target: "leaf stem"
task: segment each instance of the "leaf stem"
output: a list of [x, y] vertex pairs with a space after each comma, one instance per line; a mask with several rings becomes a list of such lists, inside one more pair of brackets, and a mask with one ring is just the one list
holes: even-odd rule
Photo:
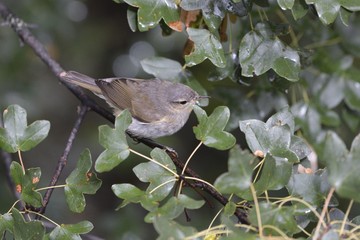
[[192, 158], [193, 156], [202, 144], [204, 142], [200, 141], [198, 145], [196, 147], [192, 152], [185, 163], [184, 167], [183, 168], [181, 173], [182, 175], [184, 174], [186, 169], [189, 162]]
[[17, 203], [21, 201], [19, 198], [18, 200], [16, 200], [8, 211], [7, 213], [10, 213], [13, 208], [14, 208]]
[[41, 217], [42, 218], [43, 218], [50, 222], [56, 226], [61, 227], [59, 224], [49, 218], [44, 215], [34, 211], [27, 210], [27, 211], [23, 213], [31, 213]]
[[[202, 144], [202, 141], [199, 142], [199, 143], [192, 152], [186, 161], [184, 165], [182, 170], [181, 175], [185, 175], [184, 174], [187, 168], [187, 166], [189, 162], [192, 158], [193, 156]], [[183, 179], [181, 179], [179, 185], [178, 193], [177, 193], [178, 195], [181, 194], [183, 182]]]
[[211, 221], [208, 228], [207, 229], [205, 234], [205, 238], [204, 238], [205, 240], [207, 235], [208, 237], [209, 233], [211, 234], [213, 233], [210, 233], [211, 228], [215, 221], [223, 210], [224, 210], [224, 207], [222, 207], [216, 214]]
[[22, 169], [24, 176], [25, 174], [25, 169], [24, 164], [22, 159], [22, 155], [20, 150], [18, 150], [18, 155], [19, 159]]
[[256, 195], [256, 191], [253, 184], [250, 184], [250, 189], [253, 197], [254, 203], [254, 205], [256, 213], [259, 229], [259, 236], [261, 240], [263, 237], [263, 228], [261, 218], [260, 210], [258, 200]]
[[129, 147], [129, 151], [139, 156], [156, 164], [162, 167], [171, 173], [176, 177], [178, 178], [179, 176], [177, 173], [165, 165], [161, 163], [160, 163], [153, 159], [132, 149], [130, 148]]
[[290, 239], [285, 233], [278, 228], [274, 226], [270, 225], [264, 225], [263, 228], [264, 229], [266, 228], [274, 230], [282, 236], [282, 239]]
[[349, 204], [343, 219], [341, 226], [339, 235], [341, 236], [343, 233], [347, 219], [349, 215], [351, 209], [354, 202], [354, 200], [350, 200]]
[[320, 232], [320, 228], [321, 224], [320, 224], [323, 220], [327, 211], [328, 205], [329, 207], [330, 200], [332, 196], [335, 191], [335, 189], [336, 188], [332, 187], [329, 192], [325, 201], [320, 217], [320, 219], [316, 227], [316, 229], [313, 236], [313, 239], [316, 240], [319, 238]]
[[283, 205], [287, 202], [292, 201], [300, 202], [301, 203], [310, 209], [315, 216], [319, 219], [319, 222], [321, 222], [324, 228], [326, 225], [319, 213], [318, 213], [314, 207], [307, 202], [301, 199], [297, 198], [290, 197], [288, 198], [274, 202], [274, 204], [277, 204], [277, 202], [281, 202], [278, 207], [280, 208]]
[[45, 187], [36, 189], [35, 191], [39, 192], [40, 191], [51, 189], [59, 188], [63, 188], [67, 186], [67, 184], [65, 184], [61, 185], [49, 186]]
[[171, 179], [167, 181], [164, 182], [153, 189], [149, 192], [151, 194], [157, 190], [158, 189], [167, 184], [171, 182], [174, 182], [178, 180], [176, 178], [172, 178], [174, 179]]

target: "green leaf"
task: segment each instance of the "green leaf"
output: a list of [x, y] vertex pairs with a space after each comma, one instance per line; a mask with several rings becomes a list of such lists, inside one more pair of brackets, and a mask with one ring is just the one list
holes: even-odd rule
[[14, 183], [17, 192], [20, 193], [21, 200], [32, 206], [37, 207], [42, 207], [42, 196], [39, 192], [35, 191], [37, 185], [40, 180], [41, 174], [41, 168], [31, 168], [26, 170], [24, 175], [21, 165], [18, 163], [13, 161], [10, 166], [10, 175]]
[[326, 137], [325, 142], [323, 158], [322, 159], [326, 164], [329, 170], [329, 180], [332, 186], [335, 187], [337, 193], [341, 196], [347, 198], [353, 199], [358, 202], [360, 202], [360, 194], [359, 196], [358, 191], [360, 184], [360, 180], [358, 176], [360, 169], [360, 163], [359, 159], [360, 153], [360, 134], [356, 136], [352, 143], [351, 148], [349, 153], [345, 146], [345, 145], [339, 137], [335, 133], [329, 132]]
[[314, 141], [318, 142], [323, 136], [320, 118], [320, 115], [317, 109], [315, 109], [312, 105], [306, 104], [300, 101], [296, 104], [292, 106], [291, 111], [295, 116], [298, 124], [304, 133], [305, 136], [308, 136], [308, 138]]
[[258, 181], [254, 185], [258, 196], [265, 191], [270, 190], [278, 190], [284, 187], [288, 182], [291, 176], [292, 172], [292, 164], [280, 158], [277, 158], [267, 155], [264, 160], [264, 165], [260, 176]]
[[270, 128], [275, 126], [288, 125], [292, 134], [295, 130], [295, 126], [294, 117], [287, 107], [282, 109], [281, 110], [273, 115], [268, 119], [266, 123], [266, 127]]
[[187, 236], [191, 236], [197, 232], [195, 228], [186, 226], [183, 226], [176, 222], [172, 220], [170, 220], [164, 217], [156, 217], [153, 222], [154, 226], [156, 230], [159, 234], [158, 240], [166, 240], [170, 239], [175, 240], [182, 240], [186, 238]]
[[283, 10], [292, 9], [294, 5], [295, 0], [277, 0], [277, 1], [279, 5], [282, 9]]
[[161, 19], [164, 19], [167, 25], [168, 25], [179, 20], [180, 15], [179, 14], [179, 10], [177, 6], [176, 1], [172, 0], [149, 0], [145, 1], [139, 0], [123, 0], [128, 4], [134, 7], [139, 8], [137, 13], [138, 29], [141, 31], [146, 31], [157, 26]]
[[240, 130], [245, 133], [245, 137], [249, 147], [253, 153], [259, 156], [270, 154], [275, 157], [291, 163], [296, 163], [310, 153], [310, 149], [303, 140], [293, 135], [294, 128], [295, 128], [293, 115], [292, 115], [287, 108], [271, 116], [266, 123], [264, 123], [258, 120], [252, 120], [240, 121]]
[[301, 18], [305, 16], [308, 11], [309, 8], [307, 4], [306, 4], [304, 0], [297, 0], [299, 1], [294, 1], [294, 4], [291, 10], [293, 16], [295, 20], [299, 20]]
[[144, 59], [140, 62], [144, 71], [155, 76], [156, 78], [170, 80], [174, 80], [183, 70], [181, 64], [178, 62], [167, 58], [159, 57], [153, 57]]
[[354, 112], [346, 108], [343, 108], [342, 111], [342, 116], [341, 116], [344, 121], [349, 128], [350, 128], [353, 133], [357, 133], [358, 129], [360, 129], [360, 120], [356, 114], [354, 114]]
[[[281, 189], [288, 183], [292, 173], [293, 164], [283, 160], [282, 158], [275, 157], [269, 156], [271, 155], [267, 155], [264, 159], [264, 164], [256, 182], [254, 183], [254, 187], [256, 191], [256, 195], [259, 196], [266, 191], [271, 190], [277, 190]], [[236, 195], [244, 199], [253, 200], [253, 196], [249, 188], [245, 190], [236, 192]]]
[[91, 222], [87, 221], [83, 221], [76, 224], [62, 224], [61, 226], [57, 226], [49, 235], [50, 239], [58, 240], [59, 239], [73, 239], [80, 240], [82, 239], [79, 234], [85, 234], [89, 232], [93, 229], [93, 225]]
[[133, 7], [131, 7], [129, 6], [127, 10], [127, 18], [129, 26], [131, 30], [131, 31], [136, 32], [137, 28], [137, 9]]
[[113, 129], [106, 125], [99, 126], [99, 142], [105, 149], [98, 157], [95, 164], [95, 170], [98, 172], [105, 172], [111, 170], [118, 165], [128, 157], [130, 153], [128, 145], [126, 140], [126, 136], [125, 132], [128, 127], [131, 123], [131, 113], [127, 110], [123, 110], [117, 117], [115, 121], [115, 128]]
[[6, 231], [13, 232], [14, 223], [12, 215], [9, 213], [5, 213], [7, 214], [0, 215], [0, 236], [4, 236], [4, 234]]
[[197, 209], [201, 207], [205, 202], [202, 200], [195, 200], [185, 195], [180, 195], [176, 197], [171, 197], [163, 206], [150, 213], [145, 217], [145, 221], [149, 223], [154, 221], [157, 217], [165, 218], [169, 220], [175, 219], [177, 217], [184, 212], [185, 209]]
[[235, 203], [230, 201], [225, 205], [224, 210], [224, 215], [229, 217], [233, 216], [235, 212], [237, 207]]
[[29, 222], [26, 222], [21, 214], [17, 209], [13, 208], [12, 213], [14, 224], [14, 228], [13, 230], [14, 238], [17, 239], [36, 240], [43, 239], [43, 238], [45, 234], [45, 229], [41, 221], [34, 220]]
[[219, 192], [227, 194], [234, 193], [250, 188], [249, 187], [252, 182], [252, 178], [253, 170], [257, 162], [256, 157], [247, 151], [242, 151], [239, 146], [240, 145], [235, 145], [230, 151], [229, 155], [228, 166], [228, 172], [221, 175], [217, 178], [214, 185]]
[[326, 170], [320, 170], [316, 172], [308, 174], [302, 173], [294, 173], [291, 177], [286, 187], [290, 195], [296, 197], [301, 197], [302, 199], [316, 207], [321, 207], [326, 198], [327, 194], [331, 187], [327, 179], [328, 178]]
[[360, 111], [360, 86], [359, 88], [360, 83], [352, 81], [348, 81], [347, 80], [344, 94], [345, 96], [345, 102], [349, 108], [356, 111]]
[[316, 1], [317, 0], [305, 0], [307, 4], [314, 4], [319, 17], [321, 21], [325, 24], [329, 24], [334, 22], [336, 18], [341, 6], [339, 2], [339, 0]]
[[154, 200], [150, 197], [145, 192], [134, 186], [130, 184], [125, 183], [123, 184], [116, 184], [112, 185], [112, 189], [114, 193], [118, 198], [123, 199], [123, 201], [119, 207], [120, 208], [124, 207], [125, 206], [130, 203], [141, 203], [142, 206], [149, 211], [153, 211], [156, 210], [156, 209], [159, 204], [158, 202]]
[[272, 69], [280, 76], [290, 81], [296, 81], [299, 79], [300, 65], [300, 58], [297, 52], [288, 46], [284, 45], [277, 37], [272, 36], [269, 26], [264, 23], [258, 23], [253, 31], [250, 32], [245, 35], [240, 44], [239, 59], [242, 69], [242, 75], [248, 77], [253, 77], [253, 75], [259, 75], [263, 74], [269, 70]]
[[[286, 234], [291, 236], [296, 233], [300, 231], [295, 220], [294, 215], [294, 211], [292, 207], [283, 206], [281, 207], [264, 202], [259, 202], [259, 209], [262, 225], [275, 226]], [[253, 225], [258, 226], [258, 222], [255, 207], [252, 207], [249, 212], [249, 220]], [[264, 234], [269, 235], [275, 236], [279, 236], [278, 232], [271, 229], [264, 229]]]
[[11, 105], [5, 110], [3, 114], [4, 128], [0, 128], [0, 147], [7, 152], [13, 153], [19, 151], [28, 151], [36, 146], [47, 137], [50, 127], [50, 123], [44, 120], [36, 121], [27, 127], [27, 113], [24, 109], [17, 105]]
[[343, 7], [350, 11], [360, 11], [360, 5], [358, 1], [356, 0], [339, 0], [339, 1]]
[[[137, 177], [143, 182], [148, 182], [150, 183], [146, 191], [150, 195], [151, 195], [153, 200], [159, 201], [165, 198], [170, 192], [173, 188], [174, 184], [176, 181], [174, 174], [169, 171], [162, 166], [151, 161], [150, 162], [142, 163], [133, 168], [133, 170]], [[155, 148], [150, 154], [152, 159], [157, 162], [165, 166], [175, 172], [176, 172], [176, 168], [174, 164], [171, 160], [169, 156], [162, 149]], [[151, 194], [149, 193], [154, 190]], [[159, 188], [156, 187], [162, 186]], [[153, 189], [157, 188], [156, 190]]]
[[92, 166], [92, 162], [90, 152], [87, 148], [81, 155], [76, 167], [69, 176], [66, 180], [65, 194], [67, 203], [71, 211], [76, 212], [82, 212], [86, 205], [84, 194], [95, 194], [100, 187], [102, 182], [97, 177], [95, 173], [90, 171]]
[[201, 1], [187, 0], [183, 0], [180, 4], [181, 8], [187, 11], [192, 11], [201, 10], [203, 18], [204, 21], [211, 33], [216, 35], [217, 37], [218, 35], [218, 29], [225, 15], [225, 10], [224, 12], [222, 6], [222, 1]]
[[219, 40], [207, 30], [203, 29], [187, 28], [187, 32], [189, 35], [190, 40], [194, 41], [194, 50], [190, 54], [185, 56], [186, 65], [191, 67], [200, 63], [204, 61], [205, 59], [209, 59], [215, 66], [222, 68], [226, 66], [226, 61], [223, 48]]
[[324, 106], [329, 109], [336, 107], [343, 99], [344, 95], [345, 79], [342, 78], [335, 75], [331, 75], [333, 76], [324, 76], [325, 80], [321, 85], [320, 89], [318, 90], [316, 94], [319, 99], [319, 102]]
[[44, 120], [38, 120], [33, 123], [26, 128], [21, 142], [20, 149], [22, 151], [27, 151], [33, 148], [46, 138], [48, 134], [50, 128], [50, 124], [48, 121]]
[[209, 116], [207, 116], [206, 112], [198, 106], [194, 106], [194, 111], [197, 117], [199, 124], [193, 128], [193, 130], [197, 139], [203, 142], [206, 146], [214, 148], [220, 150], [225, 150], [230, 148], [234, 145], [236, 141], [235, 137], [231, 134], [224, 131], [224, 129], [228, 121], [230, 116], [230, 112], [228, 108], [224, 106], [220, 106], [214, 109], [213, 113]]
[[219, 81], [224, 79], [228, 77], [235, 82], [237, 81], [237, 77], [236, 75], [238, 72], [239, 65], [237, 55], [235, 52], [225, 53], [226, 62], [226, 66], [223, 68], [215, 68], [210, 71], [208, 78], [209, 81]]
[[326, 164], [326, 165], [331, 171], [337, 169], [340, 161], [341, 162], [344, 158], [345, 159], [348, 154], [348, 151], [345, 144], [341, 139], [335, 132], [329, 131], [326, 135], [324, 143], [323, 151], [319, 155], [319, 159], [320, 163]]

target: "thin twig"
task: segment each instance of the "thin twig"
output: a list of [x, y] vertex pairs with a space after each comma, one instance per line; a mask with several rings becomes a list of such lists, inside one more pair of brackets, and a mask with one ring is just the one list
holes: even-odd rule
[[[86, 105], [81, 105], [80, 110], [79, 108], [78, 116], [75, 123], [73, 128], [72, 129], [65, 148], [63, 154], [59, 160], [54, 174], [49, 185], [51, 187], [55, 186], [58, 180], [60, 175], [64, 168], [67, 162], [68, 156], [72, 147], [75, 138], [82, 122], [85, 116], [89, 109]], [[42, 214], [44, 213], [49, 202], [54, 188], [49, 188], [46, 192], [43, 201], [43, 206], [39, 209], [39, 213]], [[37, 215], [37, 219], [39, 219], [41, 215]]]

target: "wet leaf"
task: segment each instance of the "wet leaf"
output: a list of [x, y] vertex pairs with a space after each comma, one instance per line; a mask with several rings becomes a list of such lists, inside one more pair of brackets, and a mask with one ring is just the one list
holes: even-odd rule
[[187, 32], [189, 35], [190, 40], [194, 41], [194, 49], [190, 54], [185, 56], [186, 65], [191, 67], [198, 64], [202, 62], [206, 59], [208, 59], [216, 66], [221, 68], [226, 66], [226, 61], [223, 48], [218, 38], [205, 29], [187, 28]]
[[84, 221], [74, 224], [63, 224], [60, 226], [58, 226], [50, 233], [49, 238], [52, 239], [60, 239], [60, 240], [64, 239], [81, 240], [80, 234], [85, 234], [90, 232], [93, 228], [94, 227], [92, 223], [88, 221]]
[[356, 136], [352, 143], [350, 151], [347, 150], [345, 145], [338, 135], [332, 132], [328, 132], [325, 141], [323, 153], [321, 160], [325, 163], [329, 170], [329, 181], [333, 187], [335, 187], [336, 191], [340, 196], [352, 199], [360, 203], [360, 197], [358, 193], [358, 188], [360, 185], [360, 180], [358, 176], [360, 169], [360, 163], [359, 159], [360, 153], [360, 135]]
[[145, 1], [139, 0], [123, 0], [128, 4], [134, 7], [138, 7], [137, 15], [138, 29], [141, 31], [146, 31], [157, 26], [162, 18], [166, 23], [168, 25], [179, 20], [180, 16], [176, 2], [172, 0], [149, 0]]
[[4, 236], [4, 234], [6, 231], [13, 232], [14, 223], [12, 215], [9, 213], [5, 213], [7, 214], [0, 215], [0, 236]]
[[224, 106], [220, 106], [214, 109], [213, 113], [209, 116], [207, 116], [206, 112], [198, 106], [194, 106], [194, 111], [197, 117], [199, 124], [193, 128], [196, 138], [204, 143], [207, 147], [212, 147], [219, 150], [225, 150], [231, 148], [235, 144], [236, 140], [234, 136], [228, 132], [224, 131], [224, 129], [228, 121], [230, 116], [230, 112], [228, 108]]
[[[148, 182], [150, 183], [146, 191], [150, 195], [152, 195], [153, 200], [159, 201], [165, 198], [171, 191], [176, 181], [174, 174], [170, 172], [166, 169], [158, 164], [151, 161], [145, 163], [141, 163], [134, 167], [133, 170], [137, 177], [143, 182]], [[169, 156], [161, 149], [156, 148], [151, 151], [151, 156], [153, 160], [167, 167], [176, 173], [176, 168], [174, 164], [171, 160]], [[150, 193], [153, 189], [154, 190], [151, 194]], [[159, 188], [156, 187], [162, 186]]]
[[13, 234], [15, 239], [21, 239], [34, 240], [43, 239], [43, 238], [45, 234], [45, 229], [41, 221], [34, 220], [27, 222], [26, 222], [21, 214], [17, 209], [13, 208], [12, 213], [14, 224]]
[[300, 197], [309, 203], [316, 207], [321, 207], [326, 198], [327, 194], [331, 187], [327, 179], [328, 177], [326, 170], [320, 170], [316, 172], [307, 174], [305, 173], [294, 173], [291, 177], [287, 185], [287, 187], [289, 194], [295, 197]]
[[264, 23], [258, 23], [254, 30], [245, 35], [240, 44], [239, 59], [242, 69], [242, 76], [251, 77], [254, 75], [259, 75], [263, 74], [269, 70], [272, 69], [280, 76], [290, 81], [296, 81], [299, 79], [300, 65], [300, 59], [298, 53], [294, 50], [280, 41], [277, 37], [272, 36], [269, 26]]
[[81, 155], [76, 167], [71, 173], [66, 180], [65, 193], [67, 203], [71, 211], [76, 212], [82, 212], [85, 208], [86, 204], [84, 194], [95, 194], [100, 187], [102, 182], [97, 177], [95, 173], [90, 171], [92, 166], [92, 162], [90, 152], [87, 148]]
[[115, 120], [115, 128], [113, 129], [106, 125], [100, 126], [99, 129], [99, 142], [105, 149], [98, 157], [95, 164], [95, 170], [98, 172], [105, 172], [111, 170], [118, 165], [128, 157], [130, 153], [128, 145], [126, 140], [126, 136], [125, 132], [131, 122], [131, 113], [127, 110], [123, 110]]
[[154, 211], [150, 213], [145, 217], [145, 221], [148, 222], [153, 222], [156, 218], [160, 217], [162, 218], [166, 218], [170, 220], [177, 218], [179, 215], [183, 213], [185, 209], [197, 209], [201, 207], [206, 202], [202, 200], [195, 200], [185, 195], [180, 195], [176, 197], [171, 197], [164, 205], [158, 208]]
[[50, 123], [45, 120], [39, 120], [34, 122], [28, 126], [27, 123], [27, 113], [24, 109], [17, 105], [11, 105], [5, 110], [3, 114], [4, 128], [0, 128], [0, 147], [6, 151], [12, 153], [19, 151], [27, 151], [33, 148], [46, 138], [50, 129]]
[[31, 168], [26, 170], [24, 175], [21, 165], [18, 163], [13, 161], [10, 166], [10, 175], [13, 181], [16, 188], [16, 191], [20, 194], [21, 200], [30, 205], [36, 207], [42, 207], [42, 196], [39, 192], [35, 191], [41, 177], [41, 168]]
[[216, 189], [222, 193], [235, 193], [249, 188], [249, 187], [252, 182], [253, 169], [257, 163], [256, 157], [247, 151], [242, 151], [239, 146], [240, 145], [235, 145], [230, 151], [229, 155], [228, 166], [228, 172], [221, 175], [216, 179], [215, 184]]
[[153, 75], [157, 78], [165, 80], [172, 80], [176, 78], [183, 71], [182, 67], [179, 62], [167, 58], [159, 57], [151, 57], [153, 58], [148, 58], [141, 61], [141, 65], [146, 72]]
[[172, 220], [170, 220], [164, 217], [156, 217], [153, 222], [154, 226], [156, 230], [159, 234], [158, 240], [165, 240], [169, 239], [176, 240], [182, 240], [186, 238], [188, 236], [190, 236], [196, 233], [196, 229], [192, 227], [187, 226], [183, 226], [176, 222]]
[[[291, 236], [296, 233], [300, 231], [297, 226], [294, 216], [294, 211], [292, 207], [283, 206], [281, 207], [264, 202], [259, 202], [259, 209], [262, 225], [275, 226], [286, 234]], [[249, 220], [253, 225], [258, 226], [258, 222], [255, 207], [253, 207], [249, 212]], [[278, 232], [271, 229], [264, 229], [264, 234], [269, 235], [275, 236], [279, 236]]]

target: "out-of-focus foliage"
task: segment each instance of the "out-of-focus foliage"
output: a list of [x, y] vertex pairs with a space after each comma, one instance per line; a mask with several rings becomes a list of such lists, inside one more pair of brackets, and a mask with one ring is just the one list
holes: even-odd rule
[[[99, 144], [95, 144], [90, 152], [99, 154], [94, 167], [105, 179], [111, 174], [115, 177], [98, 189], [101, 183], [90, 169], [92, 155], [86, 150], [81, 156], [77, 166], [73, 166], [66, 177], [65, 198], [71, 210], [81, 212], [89, 208], [104, 210], [110, 198], [113, 210], [117, 197], [122, 200], [118, 213], [110, 210], [103, 219], [97, 211], [93, 218], [102, 218], [99, 222], [90, 221], [92, 213], [73, 224], [56, 226], [46, 237], [53, 239], [78, 238], [95, 227], [95, 233], [110, 238], [147, 238], [157, 232], [160, 239], [225, 238], [255, 239], [271, 236], [324, 239], [332, 237], [337, 239], [360, 238], [359, 216], [360, 125], [360, 2], [356, 0], [333, 0], [329, 1], [295, 0], [266, 1], [262, 0], [150, 0], [86, 1], [63, 0], [53, 2], [43, 1], [29, 1], [20, 5], [9, 0], [9, 7], [28, 22], [37, 24], [34, 31], [57, 60], [67, 68], [75, 69], [97, 77], [104, 77], [108, 74], [135, 77], [151, 76], [186, 83], [200, 94], [211, 96], [200, 105], [211, 104], [204, 110], [196, 106], [195, 111], [198, 123], [193, 123], [193, 135], [165, 139], [165, 144], [177, 149], [192, 144], [181, 156], [190, 155], [197, 140], [200, 147], [189, 160], [190, 166], [213, 177], [200, 179], [206, 184], [214, 183], [215, 189], [231, 200], [223, 208], [216, 206], [219, 215], [211, 211], [201, 198], [179, 183], [194, 183], [180, 170], [176, 169], [168, 156], [160, 148], [144, 155], [137, 152], [134, 146], [126, 140], [124, 132], [129, 123], [130, 116], [125, 112], [117, 118], [115, 127], [103, 126], [99, 127]], [[27, 126], [25, 110], [16, 105], [10, 106], [4, 116], [0, 136], [0, 146], [3, 151], [21, 153], [36, 147], [43, 156], [50, 154], [38, 144], [49, 134], [49, 145], [64, 145], [60, 138], [63, 127], [73, 122], [62, 114], [76, 111], [68, 108], [70, 101], [57, 90], [60, 86], [45, 84], [47, 78], [52, 78], [28, 48], [20, 48], [20, 43], [9, 29], [2, 27], [0, 33], [2, 44], [0, 48], [0, 95], [2, 108], [15, 103], [23, 105], [31, 114], [44, 116], [49, 112], [52, 129], [49, 133], [49, 122], [39, 120]], [[42, 204], [42, 195], [37, 191], [39, 176], [50, 173], [39, 168], [12, 162], [10, 172], [22, 202], [38, 207]], [[15, 237], [42, 237], [46, 233], [40, 221], [25, 220], [15, 208], [6, 213], [11, 207], [10, 203], [0, 216], [0, 236], [6, 231]], [[89, 137], [97, 140], [94, 126], [86, 127], [86, 135], [80, 138], [79, 152], [88, 145]], [[238, 224], [233, 215], [237, 209], [247, 214], [250, 225]], [[85, 207], [84, 192], [100, 198]], [[139, 229], [145, 229], [142, 218], [154, 227], [139, 233]], [[193, 218], [185, 224], [184, 216]], [[112, 189], [105, 194], [95, 192]], [[220, 153], [229, 149], [229, 156]], [[148, 162], [139, 163], [137, 158]]]

